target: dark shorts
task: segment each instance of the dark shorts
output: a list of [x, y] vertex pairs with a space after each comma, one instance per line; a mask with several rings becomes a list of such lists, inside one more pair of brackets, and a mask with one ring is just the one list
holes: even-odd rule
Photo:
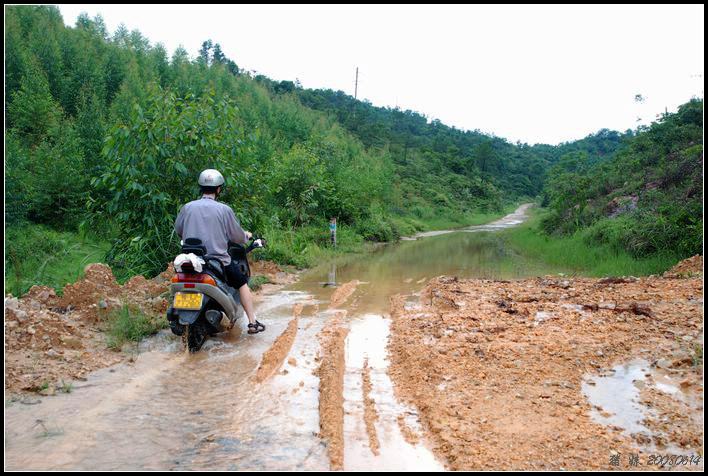
[[244, 285], [248, 283], [248, 277], [241, 272], [239, 268], [233, 260], [229, 265], [225, 266], [225, 271], [228, 285], [236, 289], [240, 288]]

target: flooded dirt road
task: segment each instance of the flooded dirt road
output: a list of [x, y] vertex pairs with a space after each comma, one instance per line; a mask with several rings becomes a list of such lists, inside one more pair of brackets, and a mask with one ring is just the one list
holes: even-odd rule
[[5, 411], [5, 469], [200, 470], [443, 470], [452, 466], [417, 404], [401, 396], [400, 382], [392, 381], [390, 364], [391, 296], [400, 295], [402, 308], [414, 313], [420, 306], [421, 293], [434, 277], [442, 275], [496, 279], [512, 279], [561, 272], [513, 253], [492, 233], [473, 233], [512, 226], [522, 221], [526, 206], [497, 223], [445, 233], [424, 234], [397, 244], [383, 246], [372, 253], [327, 263], [302, 275], [297, 283], [262, 296], [256, 306], [257, 318], [267, 326], [266, 332], [251, 336], [237, 329], [210, 339], [200, 353], [185, 355], [180, 342], [167, 331], [142, 343], [136, 362], [127, 362], [89, 374], [85, 381], [77, 381], [72, 392], [30, 401], [7, 401]]

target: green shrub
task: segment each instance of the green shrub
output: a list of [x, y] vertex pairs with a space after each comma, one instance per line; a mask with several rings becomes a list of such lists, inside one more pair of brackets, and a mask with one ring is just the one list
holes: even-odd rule
[[156, 333], [161, 329], [166, 328], [168, 324], [164, 316], [160, 316], [152, 317], [145, 314], [136, 307], [127, 305], [124, 305], [120, 308], [116, 309], [109, 313], [104, 322], [106, 326], [107, 340], [108, 347], [114, 350], [120, 350], [126, 342], [138, 342], [147, 337]]
[[394, 240], [397, 237], [391, 224], [383, 215], [376, 213], [359, 221], [356, 228], [357, 232], [367, 240], [381, 242]]
[[251, 277], [249, 284], [249, 288], [254, 291], [260, 290], [264, 284], [268, 284], [272, 282], [267, 276], [263, 275], [257, 275]]

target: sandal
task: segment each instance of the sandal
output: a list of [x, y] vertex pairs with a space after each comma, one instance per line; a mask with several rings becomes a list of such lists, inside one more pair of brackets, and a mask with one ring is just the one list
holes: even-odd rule
[[254, 334], [265, 331], [265, 327], [263, 324], [256, 320], [254, 324], [249, 323], [247, 327], [249, 328], [248, 333], [249, 334]]

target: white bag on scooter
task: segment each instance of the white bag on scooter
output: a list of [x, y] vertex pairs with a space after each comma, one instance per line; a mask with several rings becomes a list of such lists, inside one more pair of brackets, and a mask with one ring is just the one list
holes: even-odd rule
[[192, 268], [197, 272], [202, 272], [202, 266], [205, 262], [204, 260], [192, 253], [187, 254], [181, 254], [176, 257], [174, 261], [174, 267], [176, 272], [182, 272], [182, 264], [189, 262], [192, 264]]

